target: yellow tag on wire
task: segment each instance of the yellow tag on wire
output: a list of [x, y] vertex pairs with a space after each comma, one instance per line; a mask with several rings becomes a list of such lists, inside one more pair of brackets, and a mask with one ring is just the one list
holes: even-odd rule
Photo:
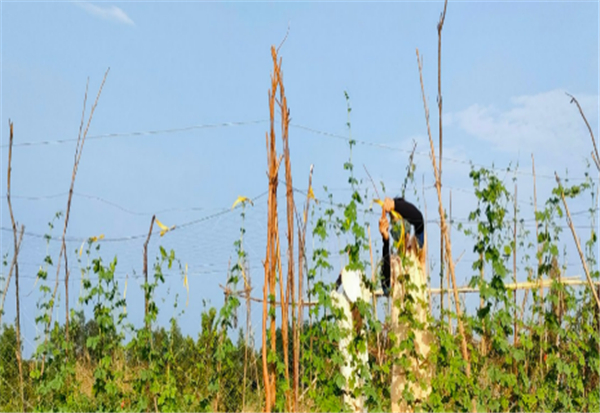
[[155, 219], [155, 222], [159, 227], [161, 229], [160, 234], [161, 237], [165, 235], [168, 231], [173, 230], [175, 227], [175, 225], [171, 227], [170, 228], [161, 223], [158, 219]]
[[252, 206], [253, 204], [252, 200], [247, 197], [243, 196], [238, 196], [238, 197], [233, 204], [231, 208], [233, 210], [239, 202], [240, 203], [249, 202]]

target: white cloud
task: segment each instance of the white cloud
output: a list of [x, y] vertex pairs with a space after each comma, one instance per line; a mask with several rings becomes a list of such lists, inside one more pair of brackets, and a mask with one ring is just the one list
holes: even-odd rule
[[[566, 151], [589, 154], [591, 147], [589, 134], [576, 106], [570, 103], [570, 99], [562, 89], [529, 96], [512, 97], [508, 110], [499, 110], [493, 106], [486, 107], [475, 104], [464, 110], [444, 115], [444, 124], [451, 127], [457, 127], [472, 136], [491, 144], [492, 148], [509, 153], [546, 151], [547, 153], [560, 154]], [[594, 95], [576, 95], [593, 129], [598, 120], [598, 96]]]
[[116, 22], [133, 26], [135, 25], [134, 21], [120, 8], [115, 6], [99, 6], [86, 2], [77, 2], [76, 4], [82, 8], [90, 14], [100, 18]]

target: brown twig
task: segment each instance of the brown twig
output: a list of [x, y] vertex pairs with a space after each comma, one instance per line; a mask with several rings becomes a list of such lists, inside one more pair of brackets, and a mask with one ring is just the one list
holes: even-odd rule
[[[146, 288], [148, 285], [148, 269], [147, 254], [148, 246], [151, 236], [156, 216], [154, 214], [151, 219], [151, 223], [150, 223], [148, 235], [145, 241], [143, 249], [143, 272]], [[144, 317], [146, 329], [149, 331], [150, 326], [149, 325], [148, 313], [149, 307], [148, 300], [149, 298], [147, 293], [145, 290], [145, 298], [144, 303], [145, 301], [144, 311], [145, 317]]]
[[[450, 293], [449, 293], [451, 286], [449, 267], [446, 272], [447, 292], [446, 296], [447, 300], [448, 316], [448, 324], [450, 333], [452, 334], [453, 327], [452, 326], [450, 310], [451, 306], [450, 305]], [[452, 192], [450, 189], [449, 200], [449, 216], [450, 224], [449, 228], [450, 236], [451, 238], [452, 225], [453, 221], [452, 220]], [[444, 297], [444, 293], [443, 282], [440, 287], [441, 293], [440, 300], [443, 301]], [[443, 309], [443, 303], [441, 308]]]
[[13, 123], [9, 121], [10, 134], [9, 141], [8, 170], [7, 173], [7, 202], [8, 204], [13, 232], [14, 244], [14, 259], [16, 299], [16, 342], [17, 346], [16, 351], [16, 356], [18, 365], [20, 385], [21, 406], [23, 413], [25, 410], [24, 389], [22, 364], [21, 355], [21, 343], [20, 320], [20, 307], [19, 278], [18, 253], [24, 229], [23, 225], [21, 229], [21, 240], [17, 240], [17, 224], [14, 217], [11, 200], [11, 169], [13, 138]]
[[[282, 158], [277, 158], [274, 124], [275, 110], [275, 97], [280, 80], [280, 72], [275, 48], [271, 46], [271, 51], [274, 67], [271, 79], [271, 87], [269, 91], [270, 130], [266, 135], [268, 174], [269, 182], [268, 203], [267, 243], [266, 256], [264, 263], [265, 275], [263, 294], [263, 322], [262, 339], [263, 349], [262, 353], [263, 361], [263, 371], [265, 383], [265, 411], [269, 413], [275, 404], [276, 394], [276, 362], [268, 362], [266, 333], [267, 313], [267, 300], [271, 301], [270, 322], [270, 330], [271, 352], [276, 355], [276, 323], [275, 316], [276, 270], [279, 260], [277, 248], [279, 238], [277, 222], [277, 201], [278, 171]], [[269, 294], [266, 293], [268, 284]]]
[[288, 37], [290, 30], [290, 22], [288, 22], [288, 26], [286, 32], [286, 33], [283, 39], [279, 45], [276, 50], [276, 54], [277, 52], [278, 54], [280, 49], [286, 41]]
[[372, 184], [376, 194], [377, 198], [383, 200], [380, 196], [376, 186], [370, 174], [367, 169], [365, 164], [363, 164], [363, 168], [364, 168], [366, 173]]
[[[431, 152], [431, 158], [433, 166], [438, 198], [438, 207], [440, 218], [441, 229], [445, 246], [445, 250], [450, 268], [450, 272], [452, 279], [458, 326], [461, 339], [461, 350], [462, 356], [465, 362], [467, 379], [471, 379], [471, 368], [464, 327], [462, 320], [462, 313], [457, 289], [457, 285], [455, 275], [454, 263], [452, 257], [452, 249], [450, 240], [448, 234], [442, 198], [440, 178], [435, 155], [435, 151], [431, 134], [429, 119], [429, 113], [424, 88], [422, 73], [422, 62], [420, 58], [418, 48], [416, 51], [419, 71], [422, 95], [429, 139]], [[476, 406], [475, 399], [472, 399], [472, 408], [476, 412]]]
[[[51, 302], [53, 307], [59, 283], [59, 276], [61, 264], [61, 260], [66, 253], [66, 235], [69, 219], [74, 185], [76, 176], [84, 145], [91, 122], [109, 72], [110, 67], [105, 73], [95, 101], [91, 109], [86, 127], [82, 134], [82, 129], [81, 125], [76, 147], [75, 157], [66, 211], [62, 237], [61, 247], [57, 264], [57, 269], [55, 285], [52, 296]], [[69, 275], [68, 268], [65, 268], [66, 311], [66, 337], [68, 342], [69, 320], [68, 291], [68, 283]], [[86, 90], [84, 98], [84, 112], [87, 99], [89, 80], [86, 85]], [[52, 319], [52, 312], [50, 312], [47, 324], [47, 331], [49, 331]], [[44, 371], [45, 359], [45, 353], [42, 362], [42, 372]], [[47, 343], [48, 335], [46, 332], [45, 343]]]
[[[278, 66], [280, 73], [278, 77], [279, 81], [279, 88], [282, 136], [284, 160], [285, 164], [286, 187], [288, 242], [287, 282], [285, 290], [286, 296], [286, 301], [292, 300], [292, 332], [293, 344], [295, 345], [295, 338], [298, 330], [295, 303], [294, 258], [294, 225], [293, 220], [295, 207], [293, 193], [291, 161], [289, 147], [289, 117], [290, 113], [287, 103], [281, 70], [281, 57]], [[284, 360], [286, 369], [285, 374], [288, 389], [286, 393], [287, 410], [293, 410], [293, 406], [297, 406], [295, 386], [291, 388], [292, 394], [290, 392], [289, 380], [288, 329], [288, 325], [289, 315], [287, 314], [288, 306], [284, 306], [285, 311], [282, 315], [282, 334], [284, 349]], [[283, 276], [279, 281], [283, 285]], [[293, 374], [295, 377], [298, 373], [294, 370]], [[296, 363], [294, 361], [293, 365], [295, 370]], [[293, 356], [297, 353], [293, 350]]]
[[414, 160], [414, 156], [417, 146], [417, 142], [413, 140], [413, 147], [409, 156], [407, 170], [407, 174], [404, 180], [403, 185], [401, 191], [401, 197], [404, 198], [405, 196], [406, 187], [413, 171]]
[[297, 328], [294, 337], [294, 411], [298, 411], [300, 381], [299, 377], [300, 373], [300, 329], [303, 329], [303, 272], [305, 260], [305, 241], [308, 217], [312, 186], [313, 165], [311, 164], [310, 168], [308, 185], [309, 191], [306, 198], [306, 202], [303, 215], [303, 222], [299, 224], [298, 233], [298, 283], [298, 297], [297, 301], [298, 305], [298, 314], [297, 321], [299, 328]]
[[585, 258], [582, 251], [578, 237], [574, 228], [564, 193], [564, 191], [557, 173], [555, 173], [555, 177], [560, 189], [561, 196], [565, 209], [567, 216], [567, 222], [570, 228], [577, 247], [578, 252], [583, 266], [586, 277], [594, 298], [599, 309], [600, 309], [600, 300], [598, 296], [594, 287], [594, 283], [590, 275]]
[[[517, 284], [517, 185], [515, 182], [514, 191], [514, 201], [513, 240], [513, 275], [514, 283]], [[517, 295], [515, 291], [514, 298], [514, 340], [513, 342], [515, 346], [518, 344], [518, 326], [517, 319], [518, 321], [517, 306]]]
[[[445, 0], [443, 11], [437, 26], [438, 36], [438, 94], [437, 98], [438, 102], [439, 128], [439, 157], [438, 168], [440, 192], [442, 185], [442, 166], [443, 144], [442, 108], [443, 104], [442, 100], [441, 77], [441, 57], [442, 37], [442, 33], [447, 7], [447, 0]], [[440, 285], [443, 286], [444, 270], [444, 239], [441, 226], [440, 228]], [[443, 313], [444, 308], [443, 299], [443, 295], [442, 293], [441, 302], [441, 313]]]
[[591, 127], [579, 103], [576, 98], [572, 95], [568, 93], [565, 94], [571, 98], [571, 102], [576, 104], [581, 115], [587, 127], [590, 134], [593, 146], [594, 152], [592, 153], [592, 157], [599, 171], [600, 171], [600, 157], [593, 132]]
[[[153, 215], [151, 219], [148, 235], [145, 241], [143, 249], [143, 273], [145, 282], [144, 287], [144, 320], [145, 328], [148, 333], [151, 341], [150, 328], [150, 320], [148, 315], [149, 307], [148, 277], [148, 271], [147, 254], [148, 246], [152, 232], [155, 220], [155, 215]], [[152, 398], [151, 389], [150, 391], [150, 386], [147, 382], [146, 387], [146, 391], [149, 398]]]

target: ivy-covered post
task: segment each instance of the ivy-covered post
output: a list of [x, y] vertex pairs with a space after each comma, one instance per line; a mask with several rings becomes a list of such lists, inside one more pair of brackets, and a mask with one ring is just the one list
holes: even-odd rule
[[365, 383], [364, 373], [368, 364], [368, 350], [366, 337], [357, 301], [360, 299], [367, 303], [371, 300], [372, 294], [362, 281], [363, 275], [361, 271], [344, 269], [340, 277], [343, 287], [343, 292], [331, 291], [332, 307], [340, 310], [341, 316], [337, 322], [342, 335], [339, 341], [339, 349], [344, 361], [340, 370], [345, 380], [343, 402], [353, 412], [363, 412], [365, 407], [365, 396], [363, 390]]
[[426, 255], [425, 245], [419, 251], [416, 239], [412, 237], [407, 248], [390, 258], [392, 286], [391, 330], [396, 342], [396, 348], [401, 349], [398, 359], [392, 366], [392, 375], [390, 392], [392, 412], [405, 412], [410, 410], [415, 401], [425, 401], [431, 392], [431, 368], [425, 361], [428, 357], [433, 339], [433, 335], [428, 329], [428, 282], [425, 269]]

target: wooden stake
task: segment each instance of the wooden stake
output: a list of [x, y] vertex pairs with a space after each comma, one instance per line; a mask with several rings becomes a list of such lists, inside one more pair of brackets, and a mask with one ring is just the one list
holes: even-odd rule
[[[16, 346], [15, 353], [17, 361], [19, 374], [21, 405], [21, 410], [25, 412], [24, 388], [21, 349], [20, 309], [19, 278], [18, 255], [24, 230], [23, 224], [21, 227], [20, 240], [17, 239], [17, 224], [14, 217], [11, 200], [11, 173], [12, 169], [11, 164], [12, 160], [13, 134], [13, 123], [9, 121], [9, 130], [10, 128], [9, 141], [8, 168], [7, 175], [7, 199], [13, 232], [14, 244], [14, 258], [15, 282], [16, 314]], [[10, 279], [9, 275], [7, 282], [5, 292], [7, 290]], [[2, 303], [2, 311], [4, 307], [4, 297]]]
[[567, 216], [567, 222], [570, 228], [577, 247], [578, 252], [584, 269], [589, 286], [592, 292], [594, 298], [599, 309], [600, 309], [600, 300], [598, 296], [594, 287], [594, 283], [590, 275], [585, 258], [582, 251], [578, 237], [574, 228], [564, 193], [564, 191], [557, 173], [555, 173], [556, 180], [559, 186], [560, 191], [562, 200], [564, 205]]
[[[439, 176], [431, 132], [429, 122], [429, 113], [426, 100], [422, 75], [422, 64], [418, 49], [416, 51], [419, 69], [421, 88], [426, 120], [431, 152], [431, 156], [436, 182], [436, 188], [438, 196], [438, 209], [440, 217], [442, 231], [445, 244], [445, 250], [449, 266], [453, 284], [453, 290], [456, 308], [458, 326], [461, 339], [461, 352], [465, 362], [466, 370], [465, 372], [468, 379], [471, 379], [471, 368], [464, 327], [462, 320], [462, 311], [461, 311], [456, 282], [454, 264], [452, 257], [452, 249], [450, 240], [448, 234], [443, 206], [440, 181]], [[472, 410], [476, 412], [476, 402], [474, 398], [472, 400]]]
[[[517, 284], [517, 220], [517, 185], [515, 182], [514, 191], [514, 217], [513, 224], [514, 222], [513, 241], [513, 275], [514, 283]], [[517, 319], [518, 321], [517, 306], [517, 295], [515, 290], [514, 297], [514, 337], [513, 342], [515, 346], [518, 344], [518, 326]]]

